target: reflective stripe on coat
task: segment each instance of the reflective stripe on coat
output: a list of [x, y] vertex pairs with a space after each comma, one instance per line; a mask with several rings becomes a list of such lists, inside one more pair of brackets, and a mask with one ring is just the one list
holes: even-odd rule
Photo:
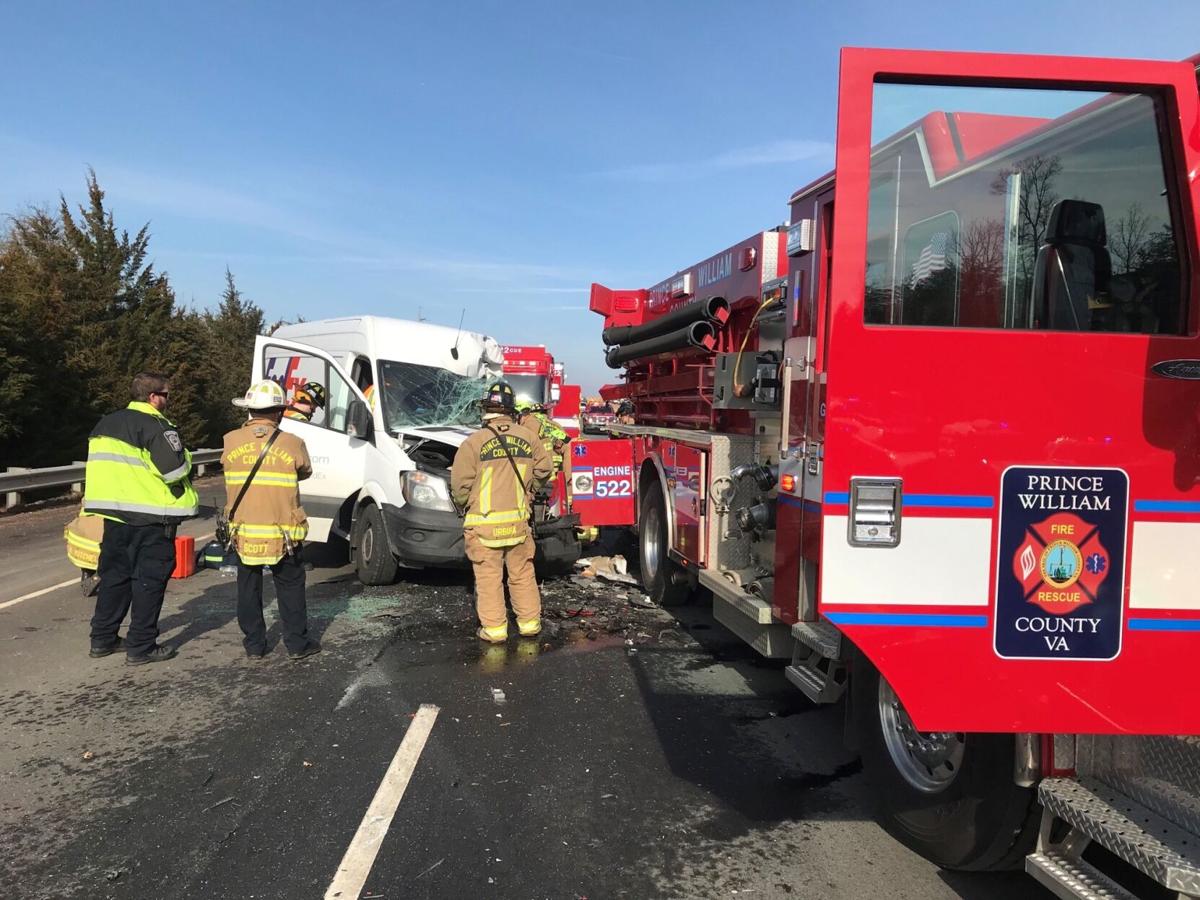
[[[311, 476], [311, 463], [304, 441], [295, 435], [282, 431], [275, 440], [241, 500], [230, 524], [236, 550], [243, 563], [250, 565], [271, 565], [286, 555], [288, 539], [296, 545], [308, 535], [308, 522], [299, 497], [299, 481]], [[276, 425], [268, 419], [252, 418], [242, 427], [225, 434], [222, 456], [227, 497], [225, 507], [226, 515], [240, 492]]]
[[494, 547], [514, 546], [524, 542], [529, 532], [529, 514], [532, 492], [545, 484], [554, 473], [553, 461], [537, 434], [506, 416], [497, 416], [486, 421], [496, 434], [485, 428], [471, 435], [457, 450], [451, 471], [451, 492], [456, 502], [468, 509], [463, 528], [475, 534], [483, 546]]

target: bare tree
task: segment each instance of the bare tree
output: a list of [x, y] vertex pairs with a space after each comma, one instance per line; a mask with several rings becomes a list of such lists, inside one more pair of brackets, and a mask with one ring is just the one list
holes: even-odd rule
[[1036, 154], [1020, 160], [1013, 168], [1001, 170], [992, 182], [991, 191], [997, 194], [1007, 194], [1012, 176], [1018, 176], [1019, 206], [1018, 214], [1019, 246], [1018, 260], [1024, 284], [1030, 285], [1038, 249], [1045, 239], [1052, 210], [1060, 198], [1055, 188], [1055, 180], [1062, 170], [1060, 156]]
[[1127, 274], [1140, 267], [1146, 255], [1149, 237], [1150, 219], [1143, 211], [1140, 203], [1134, 202], [1129, 205], [1124, 214], [1114, 225], [1109, 243], [1110, 251], [1119, 268], [1116, 274]]
[[971, 222], [961, 240], [961, 268], [965, 277], [969, 276], [981, 283], [998, 282], [1002, 273], [1003, 264], [1004, 234], [1003, 223], [994, 217]]

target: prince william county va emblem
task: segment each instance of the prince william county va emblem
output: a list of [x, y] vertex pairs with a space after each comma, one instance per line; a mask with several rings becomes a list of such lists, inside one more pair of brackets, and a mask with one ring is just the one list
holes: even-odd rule
[[1006, 470], [1002, 480], [994, 646], [1001, 658], [1110, 660], [1120, 653], [1128, 480], [1123, 470], [1016, 467]]

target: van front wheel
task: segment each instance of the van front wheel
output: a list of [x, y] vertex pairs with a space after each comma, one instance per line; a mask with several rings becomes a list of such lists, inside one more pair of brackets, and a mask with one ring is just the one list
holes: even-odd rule
[[364, 585], [384, 585], [393, 583], [397, 578], [398, 565], [391, 551], [387, 537], [381, 511], [373, 503], [363, 507], [356, 520], [352, 535], [352, 546], [355, 556], [357, 576]]

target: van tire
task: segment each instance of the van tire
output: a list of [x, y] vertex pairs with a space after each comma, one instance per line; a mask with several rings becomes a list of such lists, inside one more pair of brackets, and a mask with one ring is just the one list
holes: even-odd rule
[[666, 518], [668, 514], [661, 485], [655, 480], [646, 493], [641, 506], [638, 537], [639, 565], [642, 586], [652, 601], [661, 606], [677, 606], [686, 602], [690, 593], [690, 586], [683, 577], [683, 571], [669, 556], [669, 532]]
[[398, 564], [390, 549], [382, 514], [376, 504], [370, 503], [361, 509], [355, 521], [352, 536], [352, 545], [358, 578], [364, 585], [385, 585], [393, 583], [397, 578]]
[[[861, 654], [854, 657], [851, 688], [851, 714], [855, 724], [864, 771], [877, 799], [877, 815], [882, 825], [902, 843], [944, 869], [969, 871], [1001, 871], [1019, 868], [1035, 844], [1040, 815], [1035, 788], [1018, 786], [1014, 779], [1015, 737], [1010, 734], [955, 734], [952, 740], [959, 747], [953, 767], [943, 766], [941, 784], [933, 769], [923, 773], [913, 754], [905, 756], [904, 741], [888, 740], [887, 731], [898, 732], [896, 712], [904, 717], [904, 725], [912, 725], [896, 696], [873, 664]], [[931, 777], [921, 790], [914, 786], [927, 774]]]

